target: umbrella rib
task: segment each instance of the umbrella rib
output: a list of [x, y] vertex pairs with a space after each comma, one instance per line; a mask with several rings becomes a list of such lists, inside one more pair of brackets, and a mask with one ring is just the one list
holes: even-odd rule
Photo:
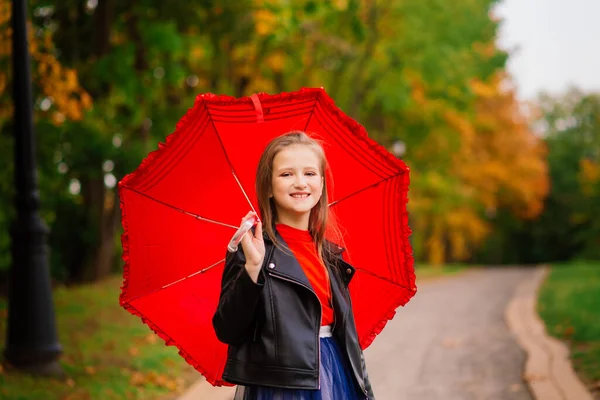
[[247, 195], [246, 192], [242, 186], [232, 166], [230, 165], [232, 169], [232, 174], [237, 183], [241, 190], [243, 194], [251, 208], [253, 212], [257, 215], [258, 215]]
[[316, 111], [316, 109], [321, 93], [319, 93], [313, 105], [312, 110], [310, 113], [305, 126], [304, 128], [304, 132], [307, 132], [308, 128], [309, 125], [313, 115]]
[[147, 194], [128, 186], [121, 186], [125, 189], [131, 190], [131, 191], [143, 196], [151, 200], [168, 207], [187, 215], [194, 217], [196, 219], [215, 224], [235, 229], [237, 230], [239, 226], [235, 226], [211, 219], [203, 217], [199, 215], [189, 212], [165, 202], [157, 199]]
[[135, 297], [128, 300], [127, 302], [130, 303], [134, 301], [143, 297], [151, 295], [167, 288], [173, 285], [193, 277], [199, 274], [204, 273], [216, 266], [225, 261], [224, 258], [217, 262], [201, 270], [195, 272], [191, 274], [172, 282], [164, 285], [158, 288], [147, 293], [141, 294]]
[[359, 190], [348, 195], [344, 197], [329, 204], [328, 206], [331, 207], [345, 200], [362, 192], [378, 185], [396, 177], [401, 175], [404, 171], [395, 174], [379, 181]]
[[[258, 215], [247, 195], [247, 194], [240, 182], [238, 178], [234, 168], [231, 162], [223, 142], [219, 134], [216, 126], [212, 117], [212, 113], [211, 115], [209, 111], [208, 115], [211, 122], [216, 136], [220, 143], [226, 160], [231, 170], [233, 176], [241, 190], [249, 205], [253, 212]], [[206, 102], [205, 105], [206, 108]]]
[[[395, 168], [382, 161], [380, 157], [373, 153], [373, 145], [366, 143], [351, 145], [352, 140], [361, 137], [355, 133], [353, 129], [345, 129], [334, 117], [325, 105], [318, 101], [315, 111], [316, 118], [328, 126], [328, 129], [337, 133], [339, 137], [336, 140], [336, 135], [330, 136], [348, 150], [347, 151], [354, 158], [374, 173], [380, 176], [385, 176], [398, 170], [397, 166]], [[370, 151], [365, 151], [364, 145]]]
[[356, 271], [360, 271], [366, 274], [382, 280], [393, 285], [397, 286], [410, 291], [412, 292], [412, 289], [405, 286], [399, 283], [392, 281], [391, 281], [387, 278], [378, 275], [370, 271], [360, 268], [355, 268]]

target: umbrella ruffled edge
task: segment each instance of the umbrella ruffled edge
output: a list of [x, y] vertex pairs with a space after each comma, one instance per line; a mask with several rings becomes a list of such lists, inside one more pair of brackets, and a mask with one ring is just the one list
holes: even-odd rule
[[153, 150], [144, 158], [136, 169], [123, 177], [117, 186], [122, 187], [126, 186], [129, 182], [136, 179], [141, 180], [146, 175], [153, 170], [154, 164], [165, 148], [169, 146], [175, 138], [177, 138], [181, 132], [184, 126], [186, 126], [192, 118], [194, 113], [198, 112], [204, 104], [204, 99], [202, 95], [198, 95], [195, 100], [194, 105], [188, 109], [175, 125], [175, 130], [166, 136], [163, 142], [159, 142], [157, 149]]
[[[230, 386], [231, 384], [219, 378], [215, 379], [209, 377], [208, 372], [190, 355], [171, 338], [149, 319], [141, 314], [137, 309], [129, 304], [125, 298], [128, 292], [130, 260], [129, 255], [129, 238], [126, 208], [123, 196], [119, 195], [119, 200], [121, 208], [121, 221], [124, 232], [121, 236], [123, 268], [123, 277], [119, 302], [121, 306], [131, 314], [136, 316], [164, 341], [166, 346], [175, 346], [179, 351], [179, 355], [183, 357], [185, 361], [203, 375], [207, 381], [214, 386]], [[205, 93], [196, 96], [194, 104], [177, 123], [173, 132], [166, 136], [164, 142], [160, 142], [157, 149], [150, 152], [142, 161], [136, 169], [122, 178], [118, 185], [120, 193], [127, 188], [127, 184], [141, 179], [153, 170], [154, 164], [161, 154], [181, 132], [182, 128], [186, 126], [196, 112], [208, 102], [226, 105], [235, 103], [252, 102], [248, 96], [238, 98], [226, 95], [218, 95], [211, 93]], [[294, 92], [284, 92], [274, 95], [259, 93], [260, 99], [285, 98], [292, 98], [298, 95], [322, 92], [322, 89], [303, 88]]]
[[157, 335], [164, 341], [166, 346], [175, 346], [178, 350], [178, 354], [190, 365], [204, 376], [207, 381], [214, 386], [234, 386], [221, 378], [213, 379], [208, 373], [194, 358], [175, 342], [172, 338], [125, 300], [125, 294], [127, 289], [129, 276], [129, 241], [127, 220], [125, 203], [120, 195], [121, 216], [124, 232], [121, 236], [121, 241], [123, 249], [123, 253], [122, 258], [124, 262], [123, 277], [123, 283], [121, 287], [121, 292], [119, 301], [121, 306], [131, 314], [140, 318], [142, 322], [146, 325]]
[[128, 290], [129, 266], [129, 249], [128, 232], [125, 205], [123, 198], [122, 193], [128, 187], [127, 184], [133, 180], [142, 178], [152, 170], [152, 166], [156, 160], [164, 150], [164, 149], [170, 145], [174, 138], [180, 134], [183, 126], [187, 125], [193, 114], [199, 108], [200, 104], [203, 100], [201, 95], [196, 97], [194, 105], [188, 109], [186, 113], [177, 123], [173, 132], [166, 136], [164, 142], [159, 142], [157, 149], [152, 151], [144, 158], [136, 169], [123, 177], [118, 183], [119, 195], [119, 199], [121, 210], [121, 222], [124, 232], [121, 236], [121, 242], [123, 250], [122, 259], [124, 261], [123, 272], [123, 282], [121, 286], [120, 302], [123, 302]]
[[181, 347], [169, 336], [150, 320], [142, 314], [125, 299], [128, 291], [130, 262], [129, 251], [129, 238], [127, 214], [124, 198], [121, 194], [126, 188], [126, 184], [131, 180], [136, 179], [140, 179], [152, 170], [152, 165], [162, 152], [181, 131], [182, 127], [187, 125], [192, 116], [201, 106], [204, 102], [203, 95], [198, 95], [193, 106], [187, 110], [186, 114], [177, 123], [174, 131], [166, 137], [164, 143], [159, 143], [158, 148], [148, 154], [134, 171], [124, 176], [118, 185], [120, 194], [119, 199], [121, 210], [121, 222], [123, 229], [123, 233], [121, 237], [123, 268], [123, 278], [119, 300], [120, 305], [131, 314], [140, 318], [142, 322], [164, 341], [166, 346], [174, 346], [178, 349], [178, 353], [184, 360], [201, 374], [212, 386], [233, 386], [220, 378], [213, 378], [209, 376], [208, 371], [203, 368], [194, 358]]
[[[398, 169], [398, 172], [409, 172], [410, 168], [401, 160], [397, 158], [384, 147], [368, 136], [367, 130], [359, 123], [339, 108], [323, 87], [317, 88], [304, 87], [296, 91], [273, 94], [263, 92], [257, 93], [261, 102], [282, 99], [290, 99], [314, 95], [317, 101], [322, 100], [325, 105], [336, 119], [346, 126], [347, 130], [356, 135], [356, 137], [364, 143], [366, 147], [380, 156]], [[228, 105], [242, 103], [251, 103], [250, 96], [244, 96], [239, 98], [227, 95], [219, 95], [211, 93], [198, 95], [208, 102], [221, 105]]]
[[351, 117], [338, 107], [335, 102], [327, 93], [324, 89], [319, 89], [321, 93], [320, 98], [332, 114], [340, 122], [345, 125], [348, 131], [356, 135], [357, 139], [360, 139], [365, 145], [368, 148], [379, 156], [380, 156], [398, 169], [398, 173], [409, 173], [410, 169], [403, 160], [396, 157], [392, 154], [383, 146], [371, 138], [369, 136], [366, 128]]
[[402, 292], [402, 294], [394, 304], [393, 309], [386, 314], [378, 323], [374, 325], [370, 332], [359, 341], [360, 345], [363, 350], [370, 346], [374, 340], [383, 330], [389, 321], [393, 319], [396, 313], [398, 307], [406, 305], [417, 292], [416, 279], [414, 268], [414, 258], [411, 244], [409, 238], [413, 234], [408, 222], [408, 213], [406, 206], [408, 203], [408, 189], [410, 181], [410, 168], [405, 164], [403, 160], [397, 158], [392, 154], [383, 146], [368, 136], [367, 130], [360, 124], [341, 110], [335, 103], [333, 99], [322, 89], [321, 98], [331, 113], [353, 133], [364, 142], [365, 146], [380, 156], [388, 161], [394, 166], [400, 169], [399, 174], [405, 173], [406, 177], [403, 183], [406, 188], [402, 195], [401, 202], [404, 209], [401, 226], [403, 241], [406, 245], [403, 250], [404, 258], [409, 265], [408, 267], [409, 279], [414, 289], [412, 290], [406, 288]]
[[[305, 88], [292, 92], [282, 92], [277, 94], [257, 93], [261, 101], [266, 100], [292, 98], [314, 93], [317, 97], [317, 101], [322, 100], [336, 119], [346, 126], [357, 138], [364, 142], [365, 146], [399, 169], [399, 173], [407, 173], [406, 183], [407, 189], [410, 180], [409, 176], [410, 168], [401, 160], [397, 158], [384, 147], [369, 137], [366, 128], [342, 111], [322, 87], [320, 88]], [[230, 384], [220, 379], [212, 379], [207, 376], [207, 371], [202, 368], [199, 363], [157, 326], [151, 321], [145, 317], [124, 299], [128, 289], [129, 269], [129, 245], [126, 213], [123, 196], [119, 196], [121, 208], [121, 220], [124, 231], [121, 238], [123, 253], [121, 258], [124, 262], [123, 271], [123, 282], [121, 286], [120, 305], [133, 315], [137, 316], [156, 334], [169, 346], [175, 346], [184, 360], [198, 371], [214, 386], [229, 386]], [[238, 97], [208, 93], [196, 95], [195, 103], [177, 123], [174, 131], [166, 137], [164, 142], [158, 144], [158, 148], [148, 154], [134, 171], [124, 176], [118, 185], [120, 191], [124, 189], [129, 181], [136, 178], [140, 179], [152, 170], [152, 166], [163, 150], [180, 133], [182, 127], [187, 125], [193, 114], [206, 102], [216, 103], [224, 105], [251, 101], [250, 96]], [[374, 326], [370, 333], [360, 340], [361, 349], [366, 349], [394, 316], [398, 307], [403, 306], [413, 297], [417, 290], [415, 285], [415, 291], [406, 290], [396, 303], [394, 309], [387, 313], [381, 321]], [[403, 237], [409, 248], [404, 250], [405, 259], [410, 263], [409, 276], [411, 282], [415, 283], [414, 261], [411, 244], [408, 239], [412, 232], [408, 224], [408, 214], [407, 212], [402, 224]], [[402, 197], [405, 209], [408, 202], [408, 188]]]
[[[402, 219], [402, 229], [404, 240], [408, 247], [404, 252], [405, 259], [409, 265], [408, 271], [409, 275], [408, 277], [413, 286], [412, 290], [409, 288], [405, 288], [401, 291], [401, 295], [393, 304], [393, 309], [388, 312], [379, 322], [375, 324], [369, 333], [359, 340], [359, 344], [363, 350], [369, 347], [377, 336], [381, 333], [389, 321], [391, 321], [394, 317], [398, 308], [406, 305], [417, 292], [418, 288], [416, 284], [416, 276], [414, 266], [414, 258], [409, 238], [412, 233], [412, 231], [408, 223], [408, 212], [406, 212]], [[406, 191], [403, 197], [404, 204], [407, 204], [408, 200], [408, 191]]]

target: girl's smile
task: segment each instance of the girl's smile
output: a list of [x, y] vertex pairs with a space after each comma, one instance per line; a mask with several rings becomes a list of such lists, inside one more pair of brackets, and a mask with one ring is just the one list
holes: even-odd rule
[[283, 223], [301, 229], [308, 229], [308, 223], [311, 209], [319, 202], [323, 188], [323, 180], [320, 160], [316, 153], [309, 146], [295, 145], [281, 150], [273, 160], [272, 189], [271, 196], [275, 203], [279, 223]]
[[296, 199], [304, 199], [309, 197], [310, 195], [310, 193], [292, 193], [291, 196]]

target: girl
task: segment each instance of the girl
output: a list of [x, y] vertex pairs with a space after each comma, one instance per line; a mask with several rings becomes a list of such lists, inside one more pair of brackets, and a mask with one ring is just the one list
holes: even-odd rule
[[[319, 143], [302, 132], [294, 131], [274, 139], [265, 149], [258, 166], [256, 182], [259, 209], [265, 229], [259, 220], [254, 231], [243, 236], [241, 248], [235, 253], [227, 253], [219, 304], [212, 323], [219, 340], [229, 345], [223, 379], [238, 385], [235, 399], [286, 400], [319, 400], [374, 399], [355, 327], [348, 288], [354, 269], [341, 258], [342, 249], [324, 239], [328, 218], [328, 200], [325, 173], [327, 166], [324, 152]], [[250, 212], [242, 221], [255, 216]]]

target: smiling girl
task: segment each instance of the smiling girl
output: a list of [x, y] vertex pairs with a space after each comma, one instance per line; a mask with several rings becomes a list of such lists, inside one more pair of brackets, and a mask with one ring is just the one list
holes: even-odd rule
[[[321, 145], [302, 131], [294, 131], [274, 139], [265, 149], [258, 165], [256, 183], [259, 209], [262, 220], [258, 222], [254, 231], [245, 235], [237, 252], [227, 254], [218, 308], [213, 318], [213, 325], [219, 340], [229, 345], [227, 361], [223, 375], [224, 380], [238, 385], [235, 399], [285, 400], [309, 400], [374, 399], [354, 321], [348, 287], [355, 270], [343, 260], [340, 248], [324, 239], [328, 221], [328, 200], [325, 174], [327, 162]], [[256, 216], [250, 212], [242, 221]]]

